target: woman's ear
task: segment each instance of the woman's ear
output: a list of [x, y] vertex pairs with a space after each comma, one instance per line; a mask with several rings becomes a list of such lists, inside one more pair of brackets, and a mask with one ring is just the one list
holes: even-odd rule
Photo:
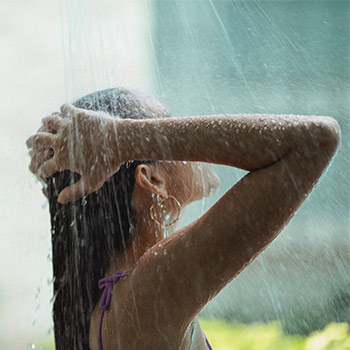
[[168, 198], [168, 192], [166, 188], [166, 180], [164, 175], [160, 169], [160, 167], [155, 164], [142, 164], [136, 167], [135, 174], [135, 180], [138, 185], [143, 189], [152, 193], [158, 194], [164, 198]]

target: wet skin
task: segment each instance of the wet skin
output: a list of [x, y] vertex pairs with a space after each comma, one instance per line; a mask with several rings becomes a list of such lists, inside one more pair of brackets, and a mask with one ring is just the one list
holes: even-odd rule
[[[339, 144], [340, 132], [338, 123], [333, 118], [284, 115], [223, 115], [153, 120], [116, 120], [97, 113], [64, 106], [61, 112], [71, 117], [63, 119], [57, 114], [45, 119], [41, 131], [30, 138], [28, 144], [32, 151], [31, 171], [44, 179], [61, 170], [68, 169], [82, 174], [80, 182], [63, 190], [58, 200], [65, 203], [97, 190], [127, 160], [156, 160], [154, 164], [140, 165], [135, 172], [136, 183], [133, 194], [132, 207], [138, 217], [136, 231], [126, 248], [111, 264], [106, 275], [128, 270], [128, 275], [115, 285], [110, 309], [105, 315], [103, 325], [103, 349], [189, 349], [191, 345], [191, 324], [198, 312], [228, 283], [243, 269], [276, 237], [305, 199], [331, 160]], [[206, 196], [218, 186], [217, 176], [202, 162], [228, 165], [247, 170], [248, 174], [236, 184], [205, 214], [188, 226], [166, 237], [163, 228], [151, 219], [148, 209], [160, 199], [166, 203], [170, 216], [175, 218], [177, 209], [170, 197], [175, 196], [182, 206]], [[90, 323], [90, 349], [97, 349], [97, 332], [100, 312], [97, 306]], [[197, 349], [207, 349], [203, 336], [197, 333]], [[165, 220], [160, 211], [158, 217]]]

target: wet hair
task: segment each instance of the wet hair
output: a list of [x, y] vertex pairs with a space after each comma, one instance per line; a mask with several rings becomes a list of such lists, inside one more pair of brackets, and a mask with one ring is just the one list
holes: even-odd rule
[[[67, 349], [84, 350], [89, 348], [89, 325], [92, 312], [101, 294], [98, 288], [98, 280], [103, 277], [111, 261], [119, 251], [123, 250], [126, 243], [132, 234], [136, 219], [131, 209], [131, 201], [135, 180], [135, 170], [138, 165], [146, 162], [135, 161], [125, 163], [121, 166], [119, 171], [108, 180], [99, 191], [74, 202], [62, 205], [57, 202], [58, 195], [62, 189], [77, 181], [81, 176], [70, 171], [56, 173], [47, 183], [52, 232], [54, 290], [54, 299], [53, 312], [56, 346], [56, 350]], [[93, 93], [77, 100], [73, 105], [80, 108], [97, 111], [102, 111], [116, 117], [138, 119], [156, 118], [169, 116], [167, 110], [155, 99], [145, 94], [122, 88], [114, 88]]]

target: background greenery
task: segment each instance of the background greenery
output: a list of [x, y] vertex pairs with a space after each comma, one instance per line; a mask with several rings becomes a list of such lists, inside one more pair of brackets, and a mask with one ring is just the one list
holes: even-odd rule
[[283, 333], [282, 327], [279, 322], [273, 322], [266, 324], [251, 324], [247, 325], [230, 323], [222, 320], [207, 320], [201, 319], [201, 325], [209, 340], [214, 350], [309, 350], [350, 350], [350, 329], [348, 324], [344, 323], [331, 323], [322, 330], [314, 332], [308, 336], [292, 335], [287, 335]]
[[[350, 350], [350, 328], [348, 324], [344, 323], [332, 323], [326, 326], [323, 330], [314, 332], [308, 336], [292, 335], [288, 335], [284, 334], [281, 324], [277, 321], [265, 324], [235, 324], [224, 320], [216, 319], [204, 319], [200, 319], [201, 326], [209, 341], [214, 350]], [[42, 339], [34, 349], [54, 350], [54, 346], [52, 336], [46, 339]], [[28, 350], [32, 349], [30, 344]]]

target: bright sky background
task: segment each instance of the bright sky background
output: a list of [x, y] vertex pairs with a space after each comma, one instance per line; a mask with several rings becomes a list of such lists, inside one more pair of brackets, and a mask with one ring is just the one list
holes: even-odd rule
[[[98, 8], [83, 8], [91, 14], [83, 20], [80, 16], [84, 16], [81, 5], [69, 9], [69, 2], [54, 0], [50, 1], [39, 0], [31, 1], [1, 1], [0, 48], [0, 91], [1, 95], [0, 134], [0, 230], [1, 237], [0, 256], [0, 349], [25, 349], [29, 342], [35, 342], [37, 335], [46, 335], [52, 325], [50, 300], [52, 296], [52, 286], [50, 228], [48, 206], [44, 197], [41, 193], [41, 185], [28, 170], [29, 161], [25, 141], [40, 125], [41, 119], [52, 112], [65, 102], [85, 93], [117, 84], [110, 78], [118, 76], [118, 85], [125, 85], [147, 90], [152, 86], [150, 67], [147, 61], [149, 55], [143, 45], [144, 37], [149, 29], [145, 28], [145, 20], [148, 16], [147, 9], [135, 2], [124, 2], [119, 7], [118, 28], [114, 28], [112, 13], [117, 13], [110, 1], [99, 1], [99, 8], [112, 15], [104, 20], [113, 22], [105, 24], [104, 28], [122, 29], [129, 35], [130, 41], [119, 42], [103, 41], [105, 46], [100, 54], [89, 55], [84, 45], [70, 45], [68, 30], [74, 30], [84, 36], [84, 25], [99, 26], [93, 14], [98, 14]], [[133, 52], [131, 61], [122, 53], [128, 50]], [[65, 21], [78, 24], [76, 28], [69, 27]], [[113, 67], [113, 72], [106, 77], [107, 67]], [[73, 21], [69, 16], [76, 16], [77, 20]], [[111, 6], [109, 13], [104, 6]], [[116, 43], [121, 51], [115, 51]], [[92, 22], [87, 24], [87, 18]]]

